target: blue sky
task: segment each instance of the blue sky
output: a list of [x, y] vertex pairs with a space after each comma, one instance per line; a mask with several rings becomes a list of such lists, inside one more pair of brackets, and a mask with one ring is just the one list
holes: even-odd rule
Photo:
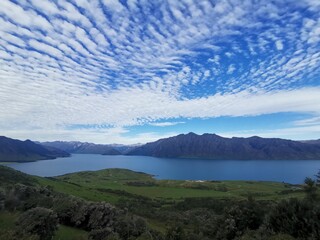
[[258, 135], [265, 137], [277, 137], [293, 139], [320, 139], [320, 0], [278, 0], [274, 1], [264, 0], [180, 0], [161, 1], [133, 0], [47, 0], [0, 0], [0, 134], [21, 139], [28, 138], [41, 141], [54, 140], [75, 140], [102, 143], [141, 143], [192, 131], [200, 134], [207, 132], [229, 137]]

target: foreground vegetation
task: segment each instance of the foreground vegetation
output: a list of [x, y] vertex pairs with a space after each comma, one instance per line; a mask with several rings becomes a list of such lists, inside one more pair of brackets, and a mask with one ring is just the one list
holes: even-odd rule
[[43, 178], [31, 176], [18, 172], [6, 167], [0, 166], [0, 239], [53, 239], [88, 239], [211, 239], [320, 239], [320, 206], [318, 199], [316, 182], [307, 178], [305, 185], [295, 185], [271, 182], [233, 181], [185, 181], [155, 180], [152, 176], [123, 169], [111, 169], [92, 172], [83, 172], [66, 175], [54, 178]]

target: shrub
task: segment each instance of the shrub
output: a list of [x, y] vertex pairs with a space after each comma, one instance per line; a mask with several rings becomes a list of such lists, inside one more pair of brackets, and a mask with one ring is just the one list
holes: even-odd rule
[[167, 240], [184, 240], [188, 237], [187, 236], [184, 230], [181, 226], [173, 226], [175, 227], [171, 227], [167, 230], [165, 238]]
[[119, 235], [122, 239], [127, 239], [130, 237], [137, 237], [144, 233], [147, 229], [146, 223], [143, 219], [139, 217], [131, 216], [132, 217], [127, 216], [126, 218], [120, 219], [116, 222], [115, 223], [115, 230]]
[[0, 189], [0, 211], [4, 209], [5, 207], [5, 198], [6, 200], [5, 190], [1, 188]]
[[273, 232], [278, 233], [288, 234], [296, 238], [307, 239], [320, 239], [320, 210], [319, 206], [315, 206], [312, 202], [304, 200], [305, 201], [300, 201], [296, 199], [292, 199], [288, 200], [284, 200], [274, 207], [271, 212], [268, 218], [267, 223], [268, 228], [272, 230]]
[[98, 229], [92, 230], [89, 234], [89, 239], [92, 240], [105, 240], [111, 238], [113, 234], [112, 229], [108, 228], [104, 228], [102, 229]]
[[100, 228], [110, 227], [113, 225], [115, 216], [116, 216], [116, 212], [115, 208], [111, 205], [107, 203], [92, 203], [88, 205], [87, 205], [85, 210], [88, 220], [87, 228], [91, 229], [95, 229]]
[[310, 178], [311, 177], [306, 177], [304, 181], [305, 185], [304, 184], [304, 189], [306, 193], [306, 198], [311, 201], [315, 201], [317, 198], [317, 188], [316, 181]]
[[21, 214], [16, 223], [17, 227], [17, 231], [16, 232], [20, 233], [24, 233], [32, 235], [36, 235], [45, 240], [47, 239], [51, 239], [57, 229], [58, 219], [56, 214], [51, 210], [45, 208], [37, 207], [27, 211], [22, 214]]
[[215, 228], [213, 232], [217, 240], [218, 239], [233, 239], [241, 236], [248, 230], [254, 230], [258, 229], [261, 225], [263, 221], [264, 216], [264, 212], [262, 212], [260, 206], [256, 202], [252, 201], [247, 201], [238, 204], [231, 207], [226, 208], [224, 214], [215, 222], [214, 227]]

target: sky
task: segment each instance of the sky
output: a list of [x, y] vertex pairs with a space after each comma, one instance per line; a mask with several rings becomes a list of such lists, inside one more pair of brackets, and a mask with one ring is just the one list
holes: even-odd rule
[[166, 0], [25, 0], [0, 0], [0, 135], [21, 139], [44, 141], [60, 140], [131, 144], [148, 142], [182, 133], [214, 133], [227, 137], [246, 137], [256, 135], [264, 137], [276, 137], [299, 140], [320, 138], [320, 0], [314, 0]]

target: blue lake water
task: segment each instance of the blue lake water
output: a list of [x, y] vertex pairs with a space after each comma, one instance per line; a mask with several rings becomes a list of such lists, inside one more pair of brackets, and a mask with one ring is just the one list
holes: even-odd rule
[[215, 160], [193, 159], [179, 159], [159, 158], [140, 156], [107, 156], [91, 154], [74, 154], [68, 158], [60, 158], [53, 160], [48, 160], [24, 163], [12, 163], [6, 165], [29, 174], [41, 176], [55, 176], [75, 172], [91, 170], [98, 170], [108, 168], [124, 168], [136, 171], [139, 171], [155, 175], [159, 179], [194, 180], [244, 180], [273, 181], [293, 183], [302, 183], [305, 177], [312, 177], [317, 173], [320, 168], [320, 160]]

